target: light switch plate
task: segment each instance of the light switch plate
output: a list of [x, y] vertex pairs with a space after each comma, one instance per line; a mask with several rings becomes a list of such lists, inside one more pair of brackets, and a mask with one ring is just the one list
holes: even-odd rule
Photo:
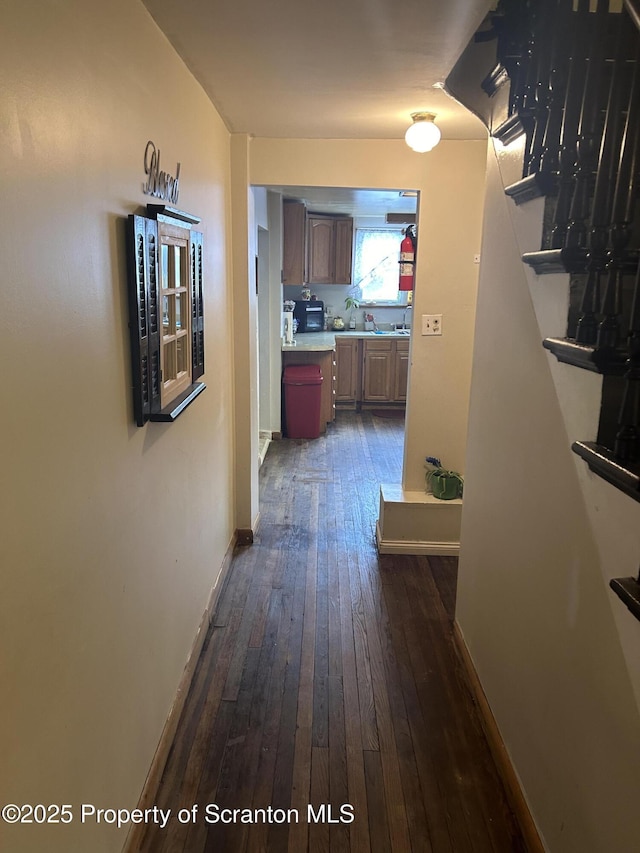
[[431, 336], [442, 335], [442, 314], [422, 315], [422, 336]]

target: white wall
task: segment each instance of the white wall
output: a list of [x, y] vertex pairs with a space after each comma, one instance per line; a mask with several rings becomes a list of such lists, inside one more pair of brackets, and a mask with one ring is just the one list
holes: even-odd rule
[[[272, 304], [274, 300], [272, 289], [281, 289], [279, 278], [272, 284], [271, 279], [271, 239], [269, 233], [268, 193], [264, 188], [252, 187], [251, 192], [253, 197], [257, 232], [256, 236], [257, 256], [257, 323], [258, 345], [258, 384], [259, 430], [270, 432], [279, 430], [279, 420], [275, 426], [272, 423], [271, 353], [272, 349]], [[279, 325], [275, 332], [276, 340], [279, 346], [281, 339]], [[279, 297], [277, 303], [282, 304]]]
[[363, 140], [285, 140], [256, 138], [250, 143], [251, 183], [263, 185], [286, 185], [419, 189], [421, 198], [413, 324], [422, 313], [443, 313], [444, 335], [438, 339], [412, 336], [411, 369], [405, 448], [404, 481], [408, 489], [424, 488], [424, 456], [439, 455], [445, 464], [462, 472], [464, 464], [476, 289], [478, 267], [472, 261], [480, 246], [485, 159], [485, 141], [443, 141], [431, 154], [415, 154], [401, 141]]
[[[230, 316], [229, 211], [229, 135], [215, 110], [139, 2], [84, 0], [36, 3], [11, 0], [4, 4], [0, 37], [0, 170], [2, 174], [2, 224], [3, 294], [0, 315], [4, 389], [2, 418], [3, 482], [1, 502], [0, 705], [1, 802], [90, 804], [135, 807], [194, 636], [233, 532], [233, 466], [232, 355], [229, 325], [215, 320]], [[147, 203], [142, 191], [144, 147], [151, 138], [161, 150], [162, 166], [172, 173], [181, 161], [179, 207], [201, 216], [205, 251], [206, 390], [174, 424], [133, 425], [127, 316], [124, 217]], [[0, 827], [0, 847], [18, 853], [25, 851], [120, 851], [126, 831], [76, 822], [66, 827]]]
[[269, 231], [269, 310], [270, 348], [268, 356], [269, 362], [269, 420], [266, 428], [273, 433], [278, 433], [282, 430], [281, 417], [281, 372], [282, 368], [281, 357], [283, 290], [281, 281], [282, 265], [282, 196], [276, 192], [267, 192]]
[[257, 221], [254, 206], [254, 197], [249, 184], [249, 137], [245, 134], [233, 134], [231, 138], [231, 172], [233, 288], [233, 329], [235, 400], [235, 484], [236, 526], [246, 535], [255, 529], [259, 513], [258, 500], [258, 466], [259, 411], [258, 392], [258, 332], [255, 258], [257, 253]]
[[[553, 379], [558, 365], [542, 347], [539, 322], [554, 324], [553, 313], [543, 311], [541, 293], [549, 283], [535, 278], [520, 262], [521, 251], [539, 249], [541, 208], [515, 208], [502, 189], [514, 178], [500, 174], [497, 157], [490, 145], [475, 342], [458, 591], [457, 618], [533, 814], [551, 853], [605, 853], [637, 849], [637, 805], [640, 795], [640, 717], [637, 699], [640, 626], [607, 587], [608, 576], [635, 574], [640, 546], [640, 506], [590, 475], [569, 448], [572, 439], [595, 439], [594, 435], [569, 435], [564, 424], [589, 423], [579, 410], [586, 399], [560, 393]], [[593, 401], [593, 394], [577, 369], [575, 381]], [[502, 164], [510, 171], [508, 151]]]

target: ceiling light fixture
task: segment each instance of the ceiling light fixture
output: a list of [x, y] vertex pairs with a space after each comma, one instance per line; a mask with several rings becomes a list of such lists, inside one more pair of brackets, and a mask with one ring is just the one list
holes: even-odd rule
[[418, 153], [424, 153], [433, 149], [439, 143], [441, 136], [441, 132], [435, 124], [435, 114], [424, 112], [416, 112], [411, 114], [413, 123], [406, 132], [405, 136], [405, 140], [408, 146]]

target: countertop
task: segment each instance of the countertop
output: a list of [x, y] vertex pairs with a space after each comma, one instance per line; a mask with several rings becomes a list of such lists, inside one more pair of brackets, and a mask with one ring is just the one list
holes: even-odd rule
[[318, 352], [335, 350], [335, 342], [337, 338], [376, 339], [398, 339], [409, 340], [409, 335], [399, 332], [385, 331], [380, 334], [370, 331], [360, 330], [350, 331], [337, 331], [315, 332], [296, 334], [294, 338], [294, 345], [282, 345], [282, 352]]

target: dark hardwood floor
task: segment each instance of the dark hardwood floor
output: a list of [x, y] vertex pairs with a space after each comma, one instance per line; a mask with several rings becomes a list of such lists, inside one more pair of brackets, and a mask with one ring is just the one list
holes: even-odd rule
[[[374, 536], [381, 482], [399, 482], [402, 460], [403, 421], [341, 412], [326, 436], [314, 441], [286, 440], [272, 443], [261, 471], [261, 520], [254, 545], [237, 550], [209, 632], [156, 799], [157, 806], [172, 811], [166, 829], [149, 827], [141, 848], [148, 853], [263, 851], [381, 853], [507, 853], [526, 850], [498, 777], [451, 638], [457, 564], [454, 558], [378, 556]], [[232, 823], [206, 822], [227, 815], [222, 809], [238, 809]], [[178, 810], [195, 808], [197, 817], [179, 821]]]

